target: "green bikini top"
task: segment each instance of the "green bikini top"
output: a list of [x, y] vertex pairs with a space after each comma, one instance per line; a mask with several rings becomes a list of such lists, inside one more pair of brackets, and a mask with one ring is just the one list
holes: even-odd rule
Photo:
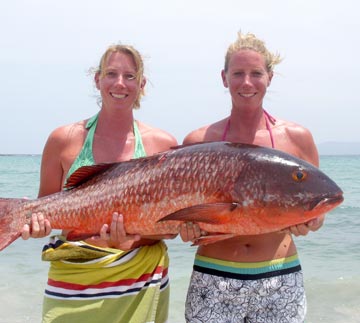
[[[94, 115], [96, 116], [91, 117], [88, 121], [86, 125], [86, 129], [88, 129], [88, 133], [85, 140], [82, 148], [79, 154], [71, 166], [67, 175], [67, 178], [79, 168], [83, 166], [87, 166], [94, 165], [95, 161], [93, 155], [92, 146], [93, 148], [93, 141], [98, 119], [98, 114]], [[137, 125], [136, 121], [134, 119], [133, 125], [135, 141], [135, 147], [133, 157], [134, 158], [146, 157], [146, 153], [143, 145], [140, 132]]]

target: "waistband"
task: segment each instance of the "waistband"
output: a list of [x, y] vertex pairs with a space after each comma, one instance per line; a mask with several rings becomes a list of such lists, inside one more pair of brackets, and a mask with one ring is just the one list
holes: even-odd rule
[[289, 257], [270, 260], [269, 261], [245, 263], [241, 262], [234, 262], [196, 255], [193, 269], [195, 271], [209, 274], [224, 277], [246, 280], [252, 280], [273, 277], [301, 271], [301, 265], [297, 254]]

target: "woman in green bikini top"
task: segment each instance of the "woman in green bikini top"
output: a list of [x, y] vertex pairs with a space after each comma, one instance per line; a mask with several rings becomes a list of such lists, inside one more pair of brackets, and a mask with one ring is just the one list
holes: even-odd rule
[[[44, 247], [43, 259], [51, 262], [44, 298], [43, 315], [43, 322], [58, 322], [66, 320], [70, 322], [151, 322], [162, 323], [167, 320], [169, 299], [168, 258], [166, 245], [160, 240], [165, 236], [149, 238], [125, 234], [121, 215], [115, 213], [112, 222], [99, 228], [99, 236], [78, 242], [67, 241], [65, 232], [60, 236], [52, 237], [49, 244]], [[177, 144], [175, 138], [166, 132], [134, 120], [133, 109], [139, 107], [146, 82], [143, 72], [143, 62], [141, 56], [132, 46], [116, 45], [108, 48], [102, 57], [94, 78], [96, 86], [101, 96], [101, 108], [98, 114], [89, 119], [55, 129], [50, 135], [44, 148], [42, 159], [39, 197], [51, 194], [62, 190], [67, 177], [81, 166], [107, 162], [117, 162], [154, 154], [168, 149]], [[25, 225], [22, 234], [23, 239], [31, 237], [43, 237], [51, 233], [51, 224], [40, 214], [33, 214], [30, 226]]]

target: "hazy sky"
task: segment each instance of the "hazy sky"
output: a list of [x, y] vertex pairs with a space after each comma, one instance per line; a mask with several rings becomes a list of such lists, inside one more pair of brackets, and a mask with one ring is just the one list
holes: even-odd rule
[[1, 123], [0, 132], [0, 153], [40, 153], [49, 134], [56, 127], [89, 117], [98, 111], [92, 75], [88, 75], [88, 69], [95, 66], [108, 45], [119, 42], [132, 44], [145, 56], [146, 74], [148, 78], [147, 93], [140, 110], [136, 112], [136, 118], [170, 132], [181, 142], [189, 131], [227, 116], [230, 110], [230, 95], [223, 87], [220, 75], [227, 47], [236, 37], [237, 31], [252, 32], [265, 41], [270, 50], [279, 52], [285, 60], [277, 67], [263, 107], [275, 116], [300, 123], [312, 131], [316, 143], [331, 141], [349, 142], [360, 141], [360, 62], [360, 42], [359, 3], [355, 0], [334, 1], [330, 0], [261, 0], [257, 1], [227, 0], [218, 1], [200, 0], [60, 0], [12, 0], [0, 2], [0, 12]]

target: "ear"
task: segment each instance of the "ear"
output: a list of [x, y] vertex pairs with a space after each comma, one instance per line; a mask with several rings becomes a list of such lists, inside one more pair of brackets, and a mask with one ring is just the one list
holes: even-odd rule
[[99, 85], [100, 79], [100, 72], [96, 72], [94, 78], [95, 84], [97, 89], [100, 90], [100, 83]]
[[273, 73], [271, 70], [268, 74], [269, 78], [268, 81], [268, 85], [266, 86], [270, 86], [273, 75]]
[[140, 86], [141, 90], [143, 90], [145, 86], [147, 81], [146, 77], [143, 77], [141, 81]]
[[228, 88], [228, 83], [226, 79], [226, 73], [223, 69], [221, 72], [221, 75], [223, 82], [224, 87]]

